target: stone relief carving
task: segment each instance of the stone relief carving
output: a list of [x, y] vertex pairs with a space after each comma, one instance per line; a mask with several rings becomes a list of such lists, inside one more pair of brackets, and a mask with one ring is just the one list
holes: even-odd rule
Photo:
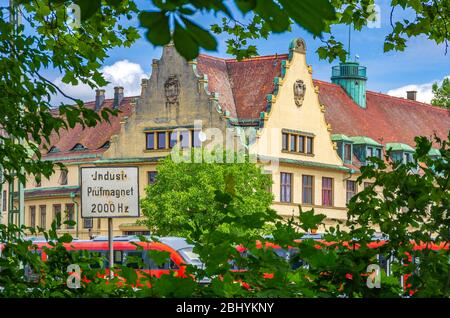
[[174, 104], [178, 105], [179, 103], [178, 96], [179, 98], [179, 81], [176, 75], [170, 75], [168, 79], [166, 81], [164, 85], [165, 94], [166, 100], [166, 106], [168, 106], [172, 104]]
[[304, 98], [306, 90], [306, 86], [302, 80], [297, 80], [294, 84], [293, 88], [294, 92], [294, 98], [295, 104], [299, 107], [302, 105]]

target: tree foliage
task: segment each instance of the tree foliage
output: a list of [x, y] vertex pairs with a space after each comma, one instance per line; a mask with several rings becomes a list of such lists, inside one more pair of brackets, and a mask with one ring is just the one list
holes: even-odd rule
[[[0, 44], [0, 83], [2, 94], [0, 101], [0, 163], [6, 180], [10, 181], [16, 175], [23, 183], [26, 174], [49, 177], [53, 170], [53, 163], [46, 161], [42, 161], [39, 146], [49, 144], [51, 135], [56, 134], [62, 129], [73, 128], [77, 123], [88, 128], [118, 113], [107, 108], [98, 113], [84, 106], [83, 102], [72, 98], [64, 94], [59, 87], [42, 75], [45, 69], [55, 69], [62, 73], [62, 82], [74, 85], [84, 83], [93, 88], [103, 86], [107, 84], [99, 70], [106, 57], [109, 49], [120, 46], [128, 46], [139, 37], [134, 27], [123, 27], [119, 20], [129, 18], [136, 8], [132, 1], [106, 1], [99, 10], [95, 10], [90, 14], [82, 14], [82, 24], [77, 28], [70, 25], [66, 10], [72, 1], [15, 1], [15, 11], [20, 13], [23, 23], [17, 26], [10, 21], [11, 8], [1, 8], [0, 13], [0, 33], [2, 38]], [[52, 109], [50, 98], [59, 91], [74, 102], [76, 106], [61, 103], [59, 109]], [[89, 1], [78, 1], [86, 5]]]
[[[187, 269], [188, 276], [184, 278], [169, 273], [158, 278], [143, 273], [138, 280], [145, 286], [135, 289], [138, 277], [134, 269], [124, 265], [115, 267], [116, 276], [111, 280], [104, 279], [105, 269], [100, 258], [85, 251], [69, 252], [66, 247], [73, 239], [67, 234], [58, 237], [55, 222], [47, 233], [39, 229], [0, 225], [0, 240], [3, 244], [0, 259], [0, 296], [11, 297], [265, 297], [450, 297], [450, 226], [448, 214], [450, 203], [450, 141], [435, 140], [440, 146], [440, 157], [428, 156], [432, 143], [424, 137], [416, 138], [415, 163], [404, 164], [393, 162], [387, 157], [387, 163], [373, 158], [375, 165], [367, 165], [358, 181], [372, 179], [375, 183], [352, 198], [345, 227], [341, 224], [327, 229], [322, 241], [302, 237], [306, 230], [320, 227], [325, 216], [312, 211], [300, 211], [296, 217], [285, 221], [271, 209], [262, 207], [249, 214], [242, 213], [241, 206], [244, 199], [239, 191], [242, 181], [235, 181], [238, 175], [228, 178], [215, 189], [212, 204], [220, 218], [220, 225], [213, 222], [186, 222], [182, 226], [188, 240], [195, 245], [194, 252], [198, 254], [204, 266], [196, 267], [189, 265]], [[379, 263], [379, 254], [390, 260], [391, 276], [382, 269], [380, 288], [369, 288], [367, 281], [371, 279], [368, 265]], [[36, 249], [30, 240], [22, 239], [26, 231], [45, 236], [50, 244], [44, 248], [48, 258], [44, 263], [37, 253], [29, 253]], [[82, 281], [80, 289], [67, 288], [67, 266], [71, 264], [79, 264], [83, 274], [90, 282]], [[376, 248], [370, 247], [377, 226], [386, 237], [385, 243]], [[214, 169], [204, 168], [202, 178], [208, 180], [219, 175]], [[166, 256], [155, 251], [148, 254], [159, 264]], [[198, 213], [210, 213], [209, 206], [194, 206]], [[38, 275], [32, 280], [26, 273], [27, 266]], [[156, 199], [174, 202], [171, 198], [154, 193]], [[209, 284], [200, 284], [196, 281], [205, 277], [210, 279]], [[200, 178], [199, 168], [193, 166], [192, 174]], [[412, 173], [417, 164], [421, 167], [421, 174]], [[271, 235], [267, 236], [264, 230], [271, 223]], [[406, 289], [399, 284], [401, 276], [406, 282]], [[195, 214], [184, 210], [185, 219]], [[440, 249], [430, 248], [432, 244], [442, 245]], [[255, 168], [252, 173], [259, 177], [260, 171]], [[172, 224], [168, 224], [167, 232], [172, 231]], [[412, 241], [422, 248], [414, 248]], [[152, 288], [145, 288], [147, 280]], [[175, 177], [162, 172], [167, 178]], [[183, 180], [184, 187], [190, 186]]]
[[431, 100], [431, 104], [437, 106], [445, 108], [450, 108], [450, 78], [446, 77], [443, 81], [441, 86], [439, 86], [437, 82], [432, 85], [433, 96], [434, 95], [433, 99]]
[[[218, 207], [218, 203], [215, 199], [215, 191], [223, 189], [228, 182], [235, 192], [242, 199], [235, 202], [237, 208], [243, 216], [249, 216], [253, 214], [265, 213], [271, 204], [273, 197], [269, 191], [272, 181], [269, 175], [263, 173], [260, 168], [248, 162], [238, 163], [226, 163], [225, 152], [223, 158], [224, 163], [201, 163], [175, 162], [170, 155], [158, 164], [156, 182], [146, 187], [146, 196], [141, 203], [142, 211], [146, 218], [145, 223], [153, 233], [164, 235], [186, 235], [193, 225], [208, 228], [220, 227], [226, 217]], [[190, 154], [194, 159], [194, 151]]]

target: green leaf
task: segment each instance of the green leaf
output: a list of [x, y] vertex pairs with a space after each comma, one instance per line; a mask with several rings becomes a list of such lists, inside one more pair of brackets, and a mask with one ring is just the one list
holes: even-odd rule
[[216, 50], [217, 48], [217, 42], [216, 40], [207, 30], [203, 29], [196, 24], [189, 20], [183, 17], [182, 16], [182, 21], [183, 21], [186, 27], [186, 29], [197, 42], [199, 46], [211, 51], [212, 50]]
[[194, 59], [198, 56], [199, 52], [199, 46], [197, 42], [192, 38], [190, 33], [185, 29], [175, 20], [175, 28], [173, 36], [174, 44], [177, 50], [185, 59], [189, 61]]
[[146, 33], [146, 37], [152, 44], [157, 45], [165, 45], [169, 43], [171, 38], [169, 23], [169, 18], [163, 10], [159, 12], [142, 12], [139, 14], [139, 18], [141, 26], [148, 29]]
[[75, 3], [80, 6], [81, 20], [84, 21], [88, 19], [96, 13], [96, 12], [100, 10], [101, 6], [101, 0], [74, 0]]

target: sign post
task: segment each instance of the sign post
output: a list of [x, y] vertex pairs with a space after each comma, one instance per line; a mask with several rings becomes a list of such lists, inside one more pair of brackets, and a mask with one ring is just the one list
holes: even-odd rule
[[110, 278], [113, 278], [114, 253], [113, 244], [113, 218], [122, 218], [139, 217], [139, 198], [138, 167], [119, 167], [115, 166], [111, 167], [100, 166], [98, 167], [84, 167], [80, 168], [81, 186], [81, 218], [108, 218], [108, 239], [109, 261]]
[[114, 277], [113, 269], [114, 259], [113, 238], [113, 218], [109, 217], [111, 218], [108, 218], [108, 239], [109, 259], [109, 265], [110, 273], [109, 271], [110, 279], [111, 279], [115, 278]]

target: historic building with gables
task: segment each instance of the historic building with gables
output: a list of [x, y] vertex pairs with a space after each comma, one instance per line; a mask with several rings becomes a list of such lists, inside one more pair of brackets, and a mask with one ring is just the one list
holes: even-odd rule
[[[288, 54], [255, 57], [241, 61], [219, 58], [202, 54], [195, 60], [187, 62], [176, 51], [173, 45], [165, 46], [160, 60], [153, 60], [151, 78], [142, 80], [141, 96], [125, 97], [123, 88], [116, 86], [113, 99], [105, 99], [105, 90], [97, 90], [94, 102], [87, 102], [85, 106], [98, 110], [105, 107], [120, 109], [119, 116], [111, 118], [111, 123], [103, 122], [94, 128], [84, 129], [80, 126], [52, 137], [51, 144], [43, 155], [45, 159], [63, 163], [68, 171], [58, 171], [49, 179], [37, 184], [33, 176], [28, 178], [25, 190], [25, 225], [48, 227], [59, 212], [64, 218], [78, 220], [78, 227], [60, 229], [83, 238], [93, 235], [107, 235], [107, 222], [103, 219], [81, 219], [79, 169], [86, 166], [138, 166], [140, 194], [144, 195], [146, 185], [155, 181], [157, 161], [168, 155], [177, 142], [183, 148], [202, 147], [202, 132], [233, 132], [233, 138], [240, 141], [250, 130], [256, 132], [249, 150], [256, 154], [259, 162], [272, 177], [273, 207], [282, 215], [288, 217], [298, 212], [298, 204], [305, 209], [315, 208], [316, 212], [327, 214], [325, 224], [330, 225], [346, 218], [346, 202], [365, 186], [356, 183], [360, 167], [366, 164], [369, 156], [382, 157], [387, 149], [391, 149], [395, 160], [411, 161], [415, 136], [438, 136], [445, 139], [450, 129], [450, 111], [416, 101], [414, 92], [408, 92], [408, 100], [366, 90], [366, 69], [357, 62], [342, 63], [332, 68], [331, 82], [313, 80], [313, 68], [306, 63], [306, 43], [301, 39], [296, 39], [290, 43]], [[136, 224], [136, 219], [114, 219], [114, 235], [146, 234], [147, 228]], [[8, 208], [11, 202], [7, 187], [3, 187], [2, 200], [2, 222], [6, 222]], [[439, 155], [438, 150], [432, 149], [432, 155]]]

